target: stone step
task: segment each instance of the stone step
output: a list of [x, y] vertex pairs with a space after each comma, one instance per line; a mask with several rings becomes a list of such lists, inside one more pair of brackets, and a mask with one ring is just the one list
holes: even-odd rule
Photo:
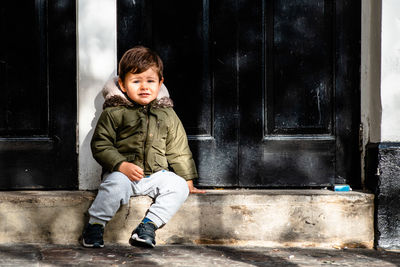
[[[157, 244], [213, 244], [236, 245], [333, 247], [361, 247], [372, 248], [374, 235], [374, 195], [360, 192], [335, 192], [327, 190], [209, 190], [205, 195], [190, 195], [183, 206], [167, 225], [157, 231]], [[0, 243], [37, 243], [76, 244], [88, 219], [87, 210], [94, 199], [96, 193], [84, 191], [3, 191], [0, 195]], [[122, 207], [111, 221], [106, 226], [104, 239], [106, 243], [128, 244], [131, 231], [140, 221], [151, 203], [151, 199], [147, 197], [135, 197], [130, 199], [130, 204]]]

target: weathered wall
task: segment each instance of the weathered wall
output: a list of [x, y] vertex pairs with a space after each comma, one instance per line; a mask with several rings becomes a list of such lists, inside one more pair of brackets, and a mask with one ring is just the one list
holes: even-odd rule
[[[380, 248], [391, 249], [400, 249], [400, 149], [400, 115], [400, 7], [400, 3], [396, 0], [384, 0], [382, 3], [382, 18], [381, 23], [373, 26], [380, 35], [371, 35], [370, 42], [375, 43], [376, 47], [380, 44], [381, 53], [380, 66], [381, 64], [379, 85], [380, 93], [380, 99], [382, 107], [381, 120], [381, 124], [377, 123], [373, 124], [366, 120], [370, 123], [369, 127], [377, 129], [370, 131], [371, 135], [367, 146], [366, 169], [366, 186], [375, 193], [375, 245]], [[366, 78], [371, 79], [378, 78], [377, 74], [370, 73]], [[372, 134], [376, 130], [380, 130], [380, 136]], [[370, 101], [378, 101], [371, 94]], [[379, 60], [376, 57], [374, 63], [379, 66]], [[370, 18], [371, 24], [375, 18], [372, 14]], [[377, 3], [369, 3], [372, 11], [372, 5], [378, 5]], [[375, 112], [371, 108], [369, 112]], [[375, 10], [380, 10], [378, 6]], [[375, 110], [379, 115], [379, 110]]]
[[382, 125], [381, 142], [396, 142], [400, 141], [400, 88], [400, 4], [398, 0], [384, 0], [382, 8], [382, 42], [381, 75], [381, 88], [382, 110]]
[[400, 249], [400, 144], [384, 143], [379, 146], [379, 161], [378, 168], [379, 172], [378, 179], [378, 186], [376, 192], [376, 228], [375, 242], [377, 247], [388, 249]]
[[110, 77], [115, 75], [117, 63], [116, 60], [116, 0], [102, 0], [92, 1], [78, 0], [78, 23], [78, 100], [79, 160], [79, 189], [86, 190], [97, 189], [100, 182], [100, 178], [101, 168], [93, 159], [89, 146], [93, 131], [102, 110], [103, 98], [101, 94], [101, 90], [103, 86]]
[[396, 0], [384, 0], [382, 7], [382, 36], [381, 81], [382, 117], [382, 126], [381, 141], [378, 151], [378, 168], [377, 175], [378, 179], [376, 193], [377, 200], [376, 217], [376, 244], [378, 247], [391, 249], [400, 249], [400, 143], [395, 143], [400, 141], [400, 43], [400, 3]]

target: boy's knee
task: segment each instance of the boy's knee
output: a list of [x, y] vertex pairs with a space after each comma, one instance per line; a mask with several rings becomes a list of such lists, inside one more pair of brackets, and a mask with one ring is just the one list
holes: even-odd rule
[[169, 191], [172, 191], [178, 193], [178, 194], [183, 196], [186, 198], [189, 194], [189, 189], [186, 180], [172, 172], [167, 172], [164, 177], [160, 177], [161, 182], [163, 187]]
[[186, 199], [189, 194], [189, 188], [187, 182], [181, 177], [177, 175], [174, 175], [175, 179], [174, 183], [174, 187], [176, 187], [178, 192], [180, 192]]
[[114, 172], [110, 174], [105, 178], [105, 179], [100, 185], [99, 189], [112, 190], [114, 189], [122, 193], [123, 192], [128, 190], [129, 191], [131, 187], [130, 183], [131, 183], [129, 179], [123, 174], [119, 172]]
[[188, 197], [189, 194], [189, 188], [187, 182], [187, 181], [180, 177], [181, 179], [181, 183], [182, 189]]

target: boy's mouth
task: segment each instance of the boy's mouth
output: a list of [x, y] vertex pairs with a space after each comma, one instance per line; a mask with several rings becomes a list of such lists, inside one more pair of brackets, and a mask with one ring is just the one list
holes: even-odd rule
[[140, 93], [139, 96], [146, 97], [152, 95], [149, 93]]

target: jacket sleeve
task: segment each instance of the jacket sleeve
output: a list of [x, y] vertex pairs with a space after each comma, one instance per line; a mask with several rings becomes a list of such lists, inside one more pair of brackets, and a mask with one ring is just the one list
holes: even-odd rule
[[122, 162], [126, 160], [124, 156], [120, 154], [115, 146], [116, 138], [116, 125], [110, 113], [105, 110], [101, 115], [97, 123], [91, 142], [91, 148], [93, 156], [95, 159], [105, 170], [110, 172], [118, 170], [119, 166]]
[[189, 147], [186, 133], [182, 124], [180, 120], [173, 110], [172, 118], [172, 122], [169, 128], [166, 143], [166, 156], [169, 164], [176, 174], [180, 176], [186, 180], [190, 180], [198, 178], [196, 167]]

